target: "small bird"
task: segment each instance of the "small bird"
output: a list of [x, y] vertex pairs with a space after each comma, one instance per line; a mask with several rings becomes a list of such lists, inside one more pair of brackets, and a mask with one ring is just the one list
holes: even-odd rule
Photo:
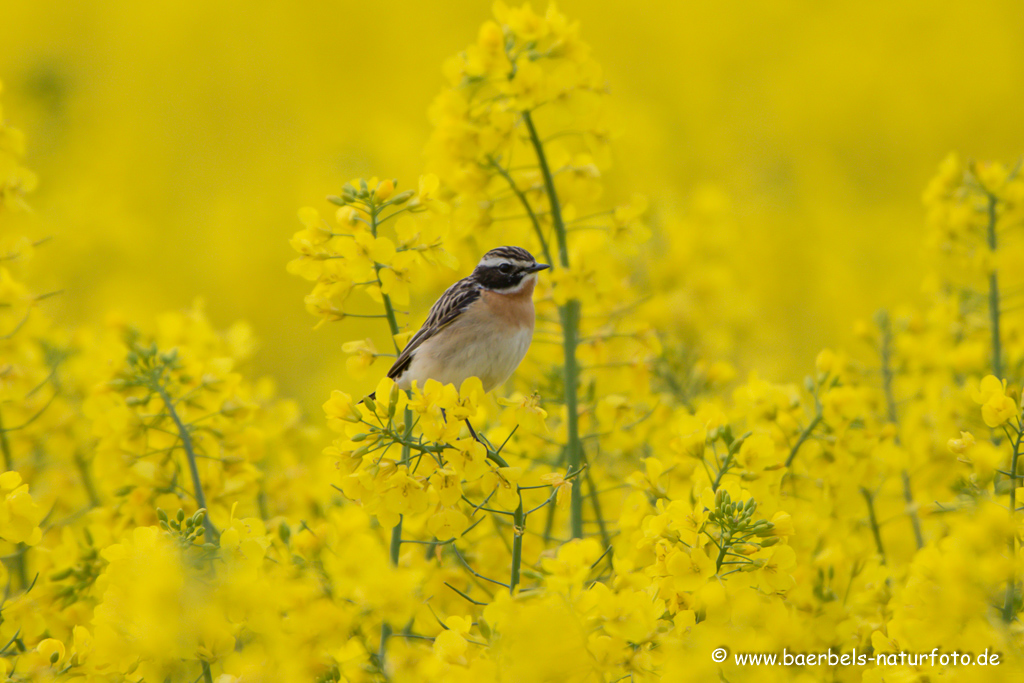
[[520, 364], [531, 343], [535, 320], [532, 296], [538, 272], [551, 267], [538, 262], [529, 252], [519, 247], [504, 246], [487, 251], [471, 275], [450, 286], [433, 305], [425, 322], [401, 353], [387, 374], [401, 389], [410, 390], [414, 381], [422, 388], [428, 378], [458, 387], [470, 376], [479, 377], [486, 393], [503, 384]]

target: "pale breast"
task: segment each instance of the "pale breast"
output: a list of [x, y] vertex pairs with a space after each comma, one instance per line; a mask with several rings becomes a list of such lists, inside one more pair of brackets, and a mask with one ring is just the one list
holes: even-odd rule
[[513, 296], [484, 292], [480, 299], [448, 326], [426, 341], [416, 350], [409, 368], [398, 381], [401, 388], [409, 388], [415, 378], [421, 386], [428, 378], [459, 386], [468, 376], [480, 377], [485, 390], [489, 391], [505, 382], [518, 366], [527, 352], [532, 338], [534, 319], [532, 297]]

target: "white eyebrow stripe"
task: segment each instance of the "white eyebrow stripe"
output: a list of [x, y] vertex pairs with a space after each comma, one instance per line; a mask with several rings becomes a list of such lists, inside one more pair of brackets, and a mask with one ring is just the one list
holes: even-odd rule
[[501, 265], [507, 263], [518, 268], [524, 268], [529, 267], [532, 263], [517, 259], [513, 259], [502, 257], [491, 257], [489, 258], [485, 258], [479, 262], [478, 267], [487, 268], [500, 266]]

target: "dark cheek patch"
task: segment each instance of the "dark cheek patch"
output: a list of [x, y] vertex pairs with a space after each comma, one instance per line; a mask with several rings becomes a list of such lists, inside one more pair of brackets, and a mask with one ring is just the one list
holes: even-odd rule
[[488, 289], [495, 290], [501, 290], [514, 287], [519, 284], [525, 274], [522, 272], [515, 272], [508, 274], [503, 274], [496, 268], [489, 268], [478, 271], [475, 277], [482, 286]]

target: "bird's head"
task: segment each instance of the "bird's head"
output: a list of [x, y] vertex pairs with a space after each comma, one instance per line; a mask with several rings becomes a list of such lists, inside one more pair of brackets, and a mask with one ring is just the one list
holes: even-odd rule
[[527, 250], [518, 247], [504, 246], [490, 250], [484, 255], [472, 274], [473, 279], [483, 288], [501, 294], [517, 294], [528, 287], [531, 291], [536, 278], [536, 273], [551, 266], [539, 263]]

